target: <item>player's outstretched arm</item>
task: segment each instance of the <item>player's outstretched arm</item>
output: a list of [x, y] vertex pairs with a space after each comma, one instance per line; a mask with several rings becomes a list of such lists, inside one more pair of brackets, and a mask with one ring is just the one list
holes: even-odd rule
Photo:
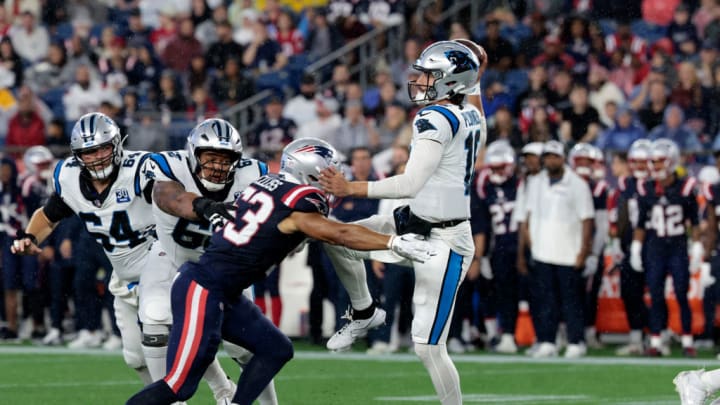
[[423, 262], [436, 254], [427, 242], [419, 239], [413, 233], [400, 236], [381, 234], [359, 225], [343, 223], [331, 220], [318, 213], [294, 212], [291, 216], [282, 221], [278, 226], [281, 232], [286, 233], [302, 232], [309, 237], [328, 243], [345, 246], [352, 249], [365, 251], [372, 250], [384, 250], [389, 249], [401, 256], [414, 261]]
[[183, 185], [174, 181], [155, 181], [152, 194], [153, 200], [158, 207], [163, 211], [171, 215], [187, 219], [193, 221], [201, 220], [193, 210], [192, 201], [199, 197], [197, 194], [186, 191]]
[[44, 211], [44, 208], [38, 208], [33, 214], [25, 230], [19, 233], [17, 238], [11, 247], [11, 253], [18, 255], [37, 255], [43, 251], [38, 246], [51, 234], [57, 223], [49, 220]]

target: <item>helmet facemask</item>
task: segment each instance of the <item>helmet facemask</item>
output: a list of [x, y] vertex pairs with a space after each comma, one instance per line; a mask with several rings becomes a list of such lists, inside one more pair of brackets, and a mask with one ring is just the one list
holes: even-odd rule
[[241, 154], [236, 153], [226, 150], [202, 149], [195, 149], [197, 165], [195, 174], [205, 188], [209, 191], [218, 191], [223, 189], [227, 184], [231, 183], [234, 179], [235, 172], [241, 159]]
[[[105, 180], [111, 177], [116, 167], [119, 166], [119, 157], [117, 149], [113, 141], [105, 144], [72, 152], [79, 163], [87, 172], [92, 179], [99, 180]], [[88, 161], [89, 155], [95, 155], [94, 160]]]
[[421, 70], [418, 79], [409, 81], [407, 84], [409, 98], [413, 103], [420, 104], [427, 104], [438, 100], [438, 93], [435, 87], [435, 81], [443, 77], [442, 72], [438, 71]]

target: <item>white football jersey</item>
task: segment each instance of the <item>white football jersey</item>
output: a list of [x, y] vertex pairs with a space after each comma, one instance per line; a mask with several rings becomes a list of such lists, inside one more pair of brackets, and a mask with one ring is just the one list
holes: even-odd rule
[[428, 106], [418, 111], [413, 122], [413, 135], [411, 147], [418, 139], [430, 139], [443, 145], [443, 155], [438, 167], [427, 182], [410, 202], [411, 211], [429, 222], [438, 222], [455, 219], [470, 218], [470, 190], [478, 151], [485, 144], [487, 130], [485, 119], [476, 107], [466, 104], [461, 107], [456, 105], [447, 104]]
[[[204, 251], [212, 235], [209, 226], [171, 215], [162, 210], [153, 202], [152, 210], [157, 226], [157, 235], [163, 249], [170, 257], [177, 269], [187, 261], [196, 262]], [[144, 169], [146, 176], [157, 181], [175, 181], [181, 183], [186, 191], [202, 195], [190, 168], [188, 154], [185, 150], [156, 153], [147, 162]], [[242, 159], [235, 173], [234, 181], [223, 202], [234, 202], [240, 193], [253, 181], [267, 173], [267, 164], [253, 159]]]
[[54, 171], [54, 189], [64, 202], [80, 217], [89, 233], [101, 244], [117, 275], [123, 281], [137, 281], [148, 251], [155, 238], [154, 234], [155, 222], [151, 210], [151, 203], [142, 195], [148, 180], [142, 174], [140, 169], [146, 159], [151, 155], [147, 152], [124, 151], [117, 177], [104, 193], [105, 197], [102, 201], [100, 197], [89, 199], [82, 192], [80, 179], [81, 175], [81, 167], [74, 157], [59, 162]]

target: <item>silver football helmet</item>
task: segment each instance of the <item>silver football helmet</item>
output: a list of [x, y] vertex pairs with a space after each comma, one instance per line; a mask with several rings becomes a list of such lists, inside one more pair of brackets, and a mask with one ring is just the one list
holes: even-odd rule
[[493, 184], [501, 184], [508, 180], [515, 173], [516, 161], [515, 151], [507, 141], [499, 140], [488, 145], [485, 154], [484, 164], [490, 171], [488, 178]]
[[631, 144], [628, 153], [628, 163], [633, 176], [638, 179], [644, 179], [648, 177], [649, 173], [649, 163], [651, 155], [652, 142], [647, 139], [638, 139]]
[[39, 146], [34, 146], [26, 150], [23, 156], [23, 161], [26, 171], [30, 174], [35, 174], [44, 179], [49, 179], [51, 176], [51, 170], [50, 166], [54, 160], [54, 156], [48, 148], [44, 146], [38, 145]]
[[[123, 138], [117, 125], [112, 119], [101, 113], [96, 112], [83, 115], [75, 124], [72, 130], [70, 142], [70, 147], [73, 154], [81, 167], [87, 170], [90, 176], [95, 179], [102, 180], [109, 178], [115, 169], [121, 163], [123, 152], [122, 144]], [[112, 147], [112, 153], [106, 157], [100, 158], [92, 162], [85, 162], [80, 155], [92, 152], [108, 145]]]
[[590, 144], [591, 151], [591, 155], [593, 160], [592, 171], [592, 178], [597, 181], [605, 179], [606, 175], [606, 169], [605, 158], [604, 154], [601, 149], [594, 145]]
[[664, 180], [675, 172], [680, 163], [680, 153], [677, 144], [671, 140], [662, 138], [654, 141], [653, 140], [650, 152], [651, 166], [651, 176], [657, 180]]
[[464, 94], [472, 90], [477, 82], [479, 73], [479, 62], [473, 51], [467, 47], [455, 41], [440, 41], [431, 45], [424, 50], [412, 67], [422, 74], [418, 79], [408, 82], [408, 89], [410, 100], [421, 105], [449, 98], [457, 94]]
[[[192, 130], [187, 141], [187, 148], [191, 170], [208, 191], [217, 191], [222, 189], [234, 179], [234, 174], [241, 160], [243, 148], [241, 136], [237, 130], [228, 121], [217, 118], [212, 118], [203, 121]], [[221, 169], [213, 162], [200, 162], [199, 157], [200, 153], [206, 150], [229, 153], [232, 159], [230, 165]], [[212, 174], [203, 174], [203, 169]]]
[[319, 180], [320, 174], [323, 170], [329, 167], [336, 167], [339, 171], [340, 165], [337, 151], [328, 143], [316, 138], [302, 138], [289, 143], [284, 149], [282, 154], [280, 171], [283, 176], [291, 181], [301, 184], [306, 184], [320, 188]]
[[570, 150], [568, 158], [570, 166], [576, 174], [586, 179], [590, 179], [593, 174], [593, 169], [595, 158], [593, 147], [587, 143], [578, 143]]

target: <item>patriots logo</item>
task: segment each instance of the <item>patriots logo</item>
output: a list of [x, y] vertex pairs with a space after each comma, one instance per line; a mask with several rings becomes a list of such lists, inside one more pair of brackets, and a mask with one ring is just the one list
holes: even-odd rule
[[299, 154], [300, 152], [307, 153], [316, 153], [324, 158], [329, 159], [333, 158], [333, 151], [327, 148], [322, 146], [312, 145], [307, 145], [296, 150]]
[[327, 201], [324, 199], [318, 199], [310, 197], [305, 197], [306, 200], [314, 205], [318, 210], [320, 212], [324, 215], [327, 215], [329, 212], [329, 207]]
[[418, 133], [421, 133], [428, 130], [437, 130], [437, 128], [431, 123], [426, 119], [418, 119], [415, 121], [415, 125], [418, 131]]

